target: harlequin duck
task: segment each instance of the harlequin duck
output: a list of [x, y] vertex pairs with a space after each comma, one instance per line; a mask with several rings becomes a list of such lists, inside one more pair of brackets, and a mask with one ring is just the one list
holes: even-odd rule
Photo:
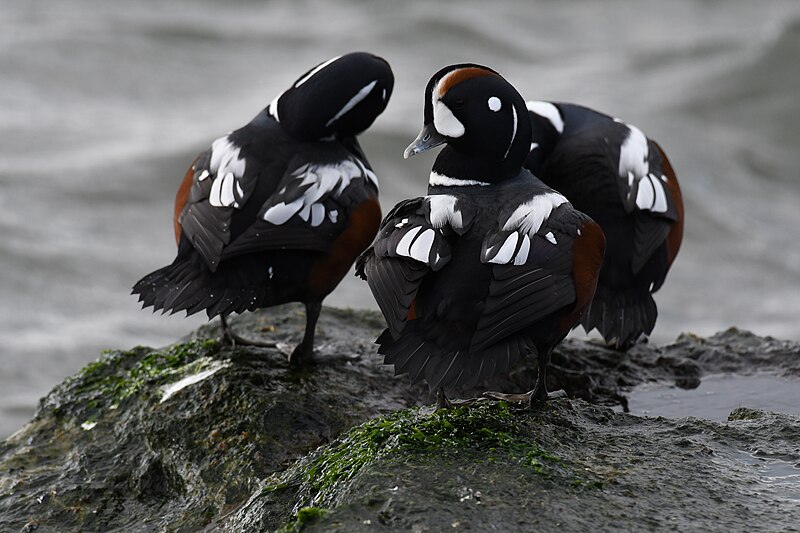
[[378, 182], [355, 136], [367, 129], [386, 106], [393, 88], [393, 74], [386, 60], [368, 53], [358, 52], [331, 58], [305, 73], [247, 125], [214, 141], [209, 149], [199, 155], [186, 174], [176, 196], [173, 224], [179, 251], [173, 263], [144, 277], [132, 289], [146, 308], [191, 314], [204, 310], [209, 317], [221, 316], [225, 340], [246, 344], [275, 345], [244, 340], [232, 331], [225, 320], [227, 315], [293, 301], [304, 302], [307, 311], [305, 335], [290, 357], [291, 362], [302, 363], [312, 361], [315, 328], [323, 299], [336, 287], [360, 253], [371, 243], [379, 226], [381, 214], [378, 199]]
[[565, 195], [574, 207], [590, 215], [602, 228], [607, 240], [606, 253], [594, 299], [582, 322], [587, 333], [595, 327], [610, 346], [625, 351], [642, 336], [651, 334], [656, 321], [657, 307], [652, 295], [661, 287], [681, 245], [684, 213], [680, 188], [671, 164], [661, 147], [634, 126], [587, 108], [573, 104], [530, 101], [527, 105], [533, 129], [533, 145], [524, 166], [545, 183]]
[[387, 321], [388, 329], [377, 339], [386, 363], [394, 365], [396, 375], [407, 373], [413, 381], [426, 380], [431, 390], [437, 392], [439, 408], [449, 405], [444, 389], [458, 386], [470, 388], [492, 375], [509, 371], [529, 354], [538, 356], [539, 371], [535, 389], [523, 395], [495, 394], [491, 397], [533, 402], [547, 399], [546, 371], [551, 351], [581, 319], [593, 296], [604, 251], [604, 238], [600, 227], [584, 214], [574, 209], [564, 196], [543, 184], [522, 166], [531, 145], [531, 127], [524, 100], [510, 84], [494, 70], [472, 63], [443, 68], [428, 83], [425, 94], [424, 129], [404, 153], [407, 157], [441, 144], [446, 144], [435, 160], [429, 181], [428, 196], [402, 201], [383, 220], [376, 242], [357, 260], [357, 274], [366, 279]]

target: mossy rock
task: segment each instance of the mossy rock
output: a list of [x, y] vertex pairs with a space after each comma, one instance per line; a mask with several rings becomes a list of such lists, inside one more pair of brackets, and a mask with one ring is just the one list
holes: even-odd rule
[[[109, 352], [55, 388], [40, 404], [35, 419], [0, 445], [0, 531], [76, 532], [205, 531], [487, 531], [752, 530], [791, 530], [800, 520], [798, 489], [790, 483], [800, 463], [800, 420], [794, 417], [738, 408], [724, 424], [697, 419], [666, 420], [634, 417], [579, 400], [558, 400], [532, 410], [486, 401], [472, 407], [433, 412], [429, 391], [396, 377], [375, 352], [373, 341], [384, 327], [377, 312], [324, 308], [318, 330], [318, 346], [359, 358], [349, 362], [294, 370], [285, 355], [303, 335], [303, 307], [294, 305], [244, 315], [233, 322], [240, 334], [284, 342], [288, 350], [233, 348], [217, 343], [218, 326], [206, 325], [183, 342], [161, 349], [143, 347]], [[707, 338], [686, 335], [666, 346], [639, 344], [625, 355], [593, 344], [568, 339], [554, 354], [551, 388], [564, 387], [571, 396], [611, 405], [620, 403], [627, 387], [650, 380], [676, 381], [722, 371], [764, 370], [800, 376], [799, 345], [732, 330]], [[492, 388], [520, 393], [533, 383], [534, 363], [496, 381]]]

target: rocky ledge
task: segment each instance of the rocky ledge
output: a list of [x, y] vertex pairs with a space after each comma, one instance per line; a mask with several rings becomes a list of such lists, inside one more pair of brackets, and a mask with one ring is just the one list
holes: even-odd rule
[[[427, 390], [411, 386], [382, 365], [372, 343], [384, 324], [377, 313], [326, 308], [320, 321], [318, 342], [324, 350], [354, 357], [351, 361], [299, 370], [288, 367], [283, 349], [229, 347], [216, 342], [217, 327], [205, 326], [184, 342], [161, 349], [137, 347], [129, 351], [110, 351], [44, 397], [33, 420], [0, 445], [0, 531], [47, 532], [88, 531], [432, 531], [593, 531], [656, 530], [797, 531], [800, 519], [800, 418], [739, 407], [720, 424], [697, 418], [671, 419], [636, 417], [609, 406], [626, 406], [625, 394], [632, 386], [649, 381], [670, 381], [682, 387], [695, 387], [707, 374], [769, 371], [800, 379], [800, 345], [732, 329], [705, 339], [686, 334], [665, 347], [642, 343], [624, 355], [591, 343], [568, 340], [554, 354], [551, 388], [564, 388], [573, 400], [557, 400], [530, 412], [504, 403], [480, 402], [472, 407], [433, 412]], [[290, 347], [300, 339], [304, 320], [301, 306], [289, 306], [241, 317], [233, 323], [240, 332], [272, 338]], [[526, 368], [486, 387], [522, 392], [532, 385], [533, 368]]]

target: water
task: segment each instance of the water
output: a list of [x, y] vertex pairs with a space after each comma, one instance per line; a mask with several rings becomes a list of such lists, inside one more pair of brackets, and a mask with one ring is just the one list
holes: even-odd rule
[[673, 418], [694, 417], [720, 421], [725, 421], [733, 410], [742, 407], [780, 412], [800, 416], [800, 382], [768, 374], [757, 374], [744, 376], [726, 375], [704, 376], [698, 388], [687, 390], [663, 383], [650, 383], [636, 387], [627, 395], [630, 414]]
[[[800, 246], [795, 245], [800, 195], [800, 107], [796, 101], [800, 90], [800, 3], [793, 0], [758, 3], [745, 0], [611, 1], [426, 2], [276, 0], [266, 3], [174, 0], [113, 3], [96, 0], [0, 0], [0, 342], [3, 365], [0, 375], [0, 436], [7, 435], [28, 419], [38, 398], [105, 348], [170, 343], [203, 322], [203, 318], [165, 317], [141, 310], [128, 289], [140, 276], [172, 260], [171, 203], [178, 184], [193, 156], [219, 135], [242, 125], [309, 66], [345, 51], [365, 48], [390, 60], [398, 80], [388, 109], [362, 141], [381, 181], [384, 208], [424, 190], [433, 155], [402, 161], [402, 151], [421, 127], [422, 91], [430, 75], [446, 63], [477, 61], [501, 70], [528, 98], [576, 101], [634, 122], [663, 145], [672, 159], [685, 193], [687, 220], [684, 247], [658, 299], [661, 314], [654, 339], [663, 342], [686, 330], [706, 335], [734, 324], [764, 334], [800, 340]], [[328, 299], [328, 304], [375, 307], [365, 285], [350, 278]]]

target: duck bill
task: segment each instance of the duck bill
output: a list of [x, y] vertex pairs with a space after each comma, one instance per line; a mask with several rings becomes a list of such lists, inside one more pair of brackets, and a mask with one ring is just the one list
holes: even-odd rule
[[423, 128], [417, 137], [404, 151], [404, 158], [407, 159], [412, 156], [440, 145], [446, 142], [447, 138], [437, 132], [432, 123], [424, 126]]

